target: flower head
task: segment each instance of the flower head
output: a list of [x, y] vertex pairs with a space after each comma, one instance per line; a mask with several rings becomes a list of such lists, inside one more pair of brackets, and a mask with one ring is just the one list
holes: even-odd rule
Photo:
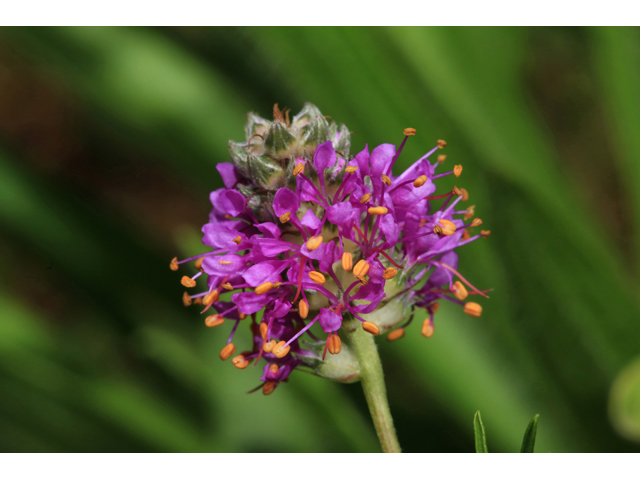
[[[462, 166], [441, 174], [444, 154], [432, 162], [431, 157], [447, 144], [440, 139], [435, 147], [397, 177], [392, 170], [409, 136], [415, 135], [415, 130], [408, 128], [399, 147], [386, 143], [351, 156], [349, 129], [323, 116], [315, 106], [308, 104], [292, 120], [275, 105], [273, 122], [249, 113], [245, 142], [228, 144], [233, 163], [217, 164], [225, 187], [210, 193], [213, 208], [208, 222], [203, 228], [203, 243], [210, 251], [189, 259], [170, 262], [172, 271], [185, 262], [195, 261], [198, 274], [182, 277], [182, 285], [192, 289], [200, 275], [206, 277], [206, 289], [183, 297], [184, 304], [202, 303], [203, 313], [213, 309], [217, 314], [207, 316], [206, 325], [213, 327], [232, 321], [231, 333], [220, 355], [223, 360], [230, 358], [239, 370], [264, 360], [262, 392], [269, 394], [299, 366], [310, 367], [315, 373], [340, 381], [357, 381], [360, 369], [348, 345], [341, 342], [341, 331], [351, 331], [358, 326], [375, 335], [391, 330], [389, 340], [401, 339], [418, 309], [424, 308], [428, 314], [421, 332], [426, 338], [434, 334], [434, 318], [440, 299], [458, 303], [468, 315], [481, 316], [481, 305], [466, 300], [469, 295], [485, 295], [458, 273], [458, 258], [455, 249], [489, 234], [470, 234], [470, 229], [483, 222], [473, 216], [475, 207], [463, 208], [459, 204], [469, 198], [466, 190], [459, 188], [437, 195], [435, 180], [448, 175], [461, 176]], [[240, 324], [248, 324], [254, 337], [251, 349], [235, 357], [234, 335]]]

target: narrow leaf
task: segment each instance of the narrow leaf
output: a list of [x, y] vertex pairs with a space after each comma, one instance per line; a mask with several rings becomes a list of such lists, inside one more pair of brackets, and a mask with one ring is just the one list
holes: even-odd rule
[[479, 409], [475, 414], [474, 419], [474, 425], [475, 441], [476, 453], [489, 453], [488, 450], [484, 426], [481, 417]]
[[536, 414], [533, 419], [529, 423], [524, 435], [521, 451], [521, 453], [534, 453], [534, 449], [537, 430], [537, 425], [539, 417], [539, 414]]

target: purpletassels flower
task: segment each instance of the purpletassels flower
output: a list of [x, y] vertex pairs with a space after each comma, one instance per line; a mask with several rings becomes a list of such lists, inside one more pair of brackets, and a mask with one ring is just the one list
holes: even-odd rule
[[[261, 379], [263, 393], [268, 395], [299, 366], [336, 381], [357, 381], [360, 367], [347, 342], [343, 343], [340, 334], [360, 324], [365, 331], [375, 335], [389, 331], [388, 340], [400, 339], [420, 308], [428, 312], [421, 331], [426, 338], [434, 334], [434, 318], [440, 299], [456, 303], [470, 316], [481, 316], [481, 305], [467, 300], [468, 295], [486, 296], [458, 273], [458, 259], [455, 249], [490, 234], [487, 230], [471, 236], [470, 230], [483, 222], [474, 216], [474, 207], [460, 208], [460, 203], [469, 199], [466, 190], [454, 187], [452, 191], [437, 195], [434, 180], [447, 175], [461, 176], [462, 166], [456, 165], [452, 171], [436, 173], [446, 156], [431, 157], [447, 144], [442, 140], [401, 175], [393, 176], [393, 167], [413, 129], [405, 129], [402, 145], [380, 144], [370, 152], [368, 146], [354, 157], [349, 155], [350, 139], [348, 128], [325, 118], [315, 106], [308, 104], [292, 120], [275, 106], [273, 122], [249, 113], [245, 143], [229, 143], [232, 162], [217, 165], [225, 187], [211, 193], [212, 212], [203, 230], [203, 244], [210, 250], [196, 257], [171, 261], [171, 269], [195, 260], [196, 275], [182, 277], [184, 287], [196, 287], [198, 277], [206, 277], [206, 288], [197, 294], [183, 294], [184, 305], [201, 304], [208, 314], [204, 324], [214, 328], [230, 321], [234, 324], [220, 356], [240, 369], [265, 361]], [[233, 337], [241, 323], [250, 327], [254, 341], [250, 349], [237, 356]]]

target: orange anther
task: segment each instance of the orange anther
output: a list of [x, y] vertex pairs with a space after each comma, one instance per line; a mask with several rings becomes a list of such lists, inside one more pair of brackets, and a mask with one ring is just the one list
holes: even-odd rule
[[467, 208], [465, 213], [464, 215], [464, 219], [467, 220], [471, 218], [475, 215], [475, 205], [472, 205]]
[[356, 166], [349, 166], [347, 167], [346, 167], [345, 171], [350, 174], [355, 172], [359, 168]]
[[243, 313], [239, 312], [238, 315], [240, 320], [245, 320], [243, 319], [247, 318], [247, 315]]
[[275, 389], [277, 385], [277, 382], [267, 382], [263, 384], [263, 394], [266, 396], [272, 394]]
[[195, 268], [199, 270], [200, 269], [201, 269], [204, 258], [205, 257], [200, 257], [202, 258], [197, 259], [194, 263]]
[[454, 223], [450, 221], [445, 219], [439, 220], [437, 225], [434, 226], [434, 233], [448, 236], [453, 235], [456, 231], [456, 227]]
[[437, 144], [439, 148], [443, 148], [447, 145], [446, 141], [440, 139], [440, 140], [437, 141]]
[[401, 338], [405, 335], [405, 332], [404, 328], [398, 328], [398, 329], [391, 331], [387, 336], [387, 340], [391, 342], [392, 342]]
[[232, 285], [228, 282], [225, 283], [220, 286], [225, 289], [230, 291], [234, 289]]
[[357, 276], [356, 279], [359, 280], [362, 285], [366, 286], [369, 282], [369, 280], [364, 276]]
[[403, 130], [403, 134], [406, 136], [411, 136], [416, 134], [416, 130], [413, 128], [406, 128]]
[[311, 271], [309, 274], [309, 278], [314, 282], [320, 285], [323, 285], [326, 281], [325, 277], [322, 273], [315, 271]]
[[279, 368], [278, 364], [274, 363], [272, 363], [269, 367], [269, 369], [272, 373], [277, 374], [279, 370]]
[[363, 276], [367, 274], [370, 268], [370, 265], [363, 259], [359, 260], [353, 268], [353, 272], [354, 276], [359, 277]]
[[294, 167], [293, 174], [295, 176], [297, 176], [299, 174], [304, 172], [304, 163], [299, 163]]
[[385, 207], [372, 207], [368, 208], [368, 213], [374, 215], [383, 215], [388, 213], [388, 209]]
[[182, 300], [185, 307], [189, 306], [192, 304], [192, 300], [190, 296], [187, 292], [184, 292], [183, 295]]
[[439, 155], [438, 155], [437, 159], [440, 164], [441, 164], [446, 160], [447, 156], [443, 154]]
[[421, 219], [419, 223], [419, 227], [420, 227], [424, 226], [427, 222], [425, 218]]
[[380, 334], [380, 330], [378, 326], [372, 322], [366, 321], [362, 324], [363, 329], [367, 332], [371, 334], [376, 336]]
[[347, 271], [351, 271], [353, 268], [353, 259], [352, 254], [348, 252], [344, 252], [342, 256], [342, 262], [341, 260], [343, 270]]
[[397, 274], [397, 269], [393, 267], [388, 267], [383, 273], [383, 278], [386, 280], [394, 278]]
[[463, 232], [462, 237], [461, 236], [462, 241], [465, 241], [469, 239], [470, 238], [470, 234], [468, 230], [465, 229]]
[[391, 180], [387, 175], [383, 174], [381, 176], [382, 180], [385, 185], [390, 186], [392, 182], [391, 181]]
[[367, 203], [371, 198], [372, 195], [369, 193], [367, 193], [363, 195], [360, 200], [360, 203], [363, 204]]
[[459, 300], [463, 300], [468, 297], [468, 292], [464, 285], [459, 281], [456, 281], [453, 285], [452, 289], [455, 297]]
[[201, 305], [202, 303], [202, 297], [197, 297], [193, 300], [193, 304], [196, 305]]
[[238, 236], [232, 241], [238, 245], [242, 242], [242, 240], [241, 236], [238, 235]]
[[422, 186], [426, 183], [427, 179], [428, 179], [426, 175], [422, 175], [420, 176], [414, 180], [413, 185], [413, 186], [417, 188]]
[[457, 177], [459, 177], [461, 174], [463, 169], [462, 165], [456, 165], [453, 170], [454, 175]]
[[424, 320], [421, 332], [424, 337], [429, 338], [434, 334], [434, 326], [430, 319], [428, 318]]
[[469, 197], [469, 195], [466, 189], [462, 188], [460, 188], [459, 190], [461, 193], [463, 203], [464, 202], [468, 201]]
[[249, 366], [249, 360], [246, 360], [244, 356], [242, 355], [238, 355], [232, 359], [232, 363], [236, 368], [240, 369], [244, 369]]
[[255, 292], [257, 295], [261, 295], [266, 293], [270, 291], [273, 287], [273, 283], [271, 282], [266, 282], [261, 284], [255, 288]]
[[299, 314], [302, 319], [306, 319], [309, 313], [309, 307], [307, 302], [303, 299], [301, 299], [298, 304], [299, 308]]
[[221, 350], [220, 355], [221, 360], [227, 360], [235, 351], [235, 346], [233, 343], [229, 343]]
[[435, 314], [439, 309], [440, 308], [440, 304], [438, 303], [433, 303], [427, 307], [427, 310], [431, 313]]
[[467, 302], [464, 306], [464, 313], [468, 314], [468, 315], [476, 317], [480, 317], [482, 313], [482, 306], [477, 303], [473, 302]]
[[232, 261], [228, 260], [223, 260], [218, 262], [220, 263], [218, 264], [225, 265], [229, 265], [233, 263]]
[[274, 347], [273, 350], [273, 354], [278, 358], [282, 358], [288, 354], [290, 350], [290, 346], [285, 344], [287, 343], [283, 341], [279, 341]]
[[271, 340], [271, 341], [263, 343], [263, 349], [265, 353], [271, 353], [276, 345], [277, 342], [275, 340]]
[[328, 344], [328, 349], [329, 353], [334, 355], [340, 353], [342, 348], [342, 343], [340, 338], [337, 334], [333, 334], [330, 338]]
[[189, 288], [195, 287], [196, 283], [196, 282], [189, 277], [187, 276], [183, 276], [181, 280], [181, 284], [186, 287]]
[[458, 196], [462, 196], [463, 194], [461, 189], [460, 189], [456, 186], [454, 186], [452, 190], [455, 195]]
[[489, 230], [481, 230], [481, 233], [480, 233], [483, 237], [488, 238], [491, 233], [491, 231]]
[[224, 323], [224, 319], [221, 315], [217, 314], [215, 314], [207, 317], [206, 317], [205, 321], [205, 325], [208, 327], [215, 327], [223, 324]]
[[260, 323], [259, 329], [261, 336], [261, 337], [265, 342], [267, 340], [268, 326], [268, 324], [264, 322]]
[[481, 219], [480, 218], [476, 218], [471, 222], [470, 227], [476, 227], [482, 224], [483, 223]]
[[323, 241], [323, 237], [321, 235], [317, 236], [314, 236], [308, 239], [306, 243], [307, 249], [311, 251], [315, 250], [320, 247]]
[[170, 269], [173, 271], [177, 271], [179, 267], [177, 257], [175, 257], [171, 260], [170, 265]]
[[279, 217], [280, 222], [284, 224], [285, 223], [289, 221], [291, 216], [291, 212], [286, 212]]
[[216, 289], [204, 296], [203, 300], [203, 304], [205, 305], [209, 305], [215, 302], [219, 299], [219, 291]]

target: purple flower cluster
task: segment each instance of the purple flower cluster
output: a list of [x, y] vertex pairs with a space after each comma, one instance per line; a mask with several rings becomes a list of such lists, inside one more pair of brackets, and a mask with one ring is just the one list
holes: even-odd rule
[[[293, 139], [275, 154], [263, 149], [261, 163], [272, 162], [285, 174], [280, 180], [259, 182], [238, 162], [217, 164], [225, 186], [209, 195], [213, 206], [209, 221], [203, 228], [203, 242], [211, 251], [170, 265], [176, 271], [179, 264], [196, 260], [197, 275], [181, 278], [184, 287], [195, 287], [197, 277], [206, 276], [206, 289], [200, 293], [183, 295], [184, 305], [203, 304], [205, 313], [215, 309], [204, 321], [211, 328], [232, 320], [233, 327], [220, 357], [241, 369], [265, 359], [261, 381], [264, 394], [269, 394], [300, 365], [314, 366], [323, 361], [327, 352], [338, 356], [343, 349], [340, 333], [343, 323], [359, 321], [364, 329], [375, 336], [389, 329], [390, 341], [402, 337], [416, 310], [424, 307], [428, 314], [421, 331], [427, 338], [433, 334], [437, 301], [443, 299], [462, 305], [466, 313], [478, 317], [482, 310], [479, 304], [465, 300], [470, 293], [484, 295], [457, 273], [457, 248], [489, 234], [487, 230], [471, 237], [468, 229], [482, 224], [480, 219], [471, 220], [475, 208], [460, 209], [460, 202], [467, 200], [467, 191], [457, 188], [437, 196], [434, 180], [447, 175], [459, 176], [463, 168], [458, 165], [451, 172], [435, 173], [446, 157], [442, 154], [432, 163], [429, 158], [446, 143], [442, 141], [399, 176], [393, 176], [393, 168], [407, 140], [416, 130], [404, 129], [405, 138], [399, 148], [385, 143], [369, 151], [368, 147], [353, 157], [335, 149], [344, 133], [332, 132], [332, 138], [310, 148]], [[294, 129], [276, 108], [275, 121], [266, 122], [258, 135], [249, 130], [245, 148], [269, 144], [269, 136]], [[253, 341], [251, 348], [235, 357], [234, 334], [241, 323], [250, 325]], [[400, 314], [389, 320], [374, 314], [392, 301], [400, 302]], [[307, 118], [304, 128], [315, 121]]]

